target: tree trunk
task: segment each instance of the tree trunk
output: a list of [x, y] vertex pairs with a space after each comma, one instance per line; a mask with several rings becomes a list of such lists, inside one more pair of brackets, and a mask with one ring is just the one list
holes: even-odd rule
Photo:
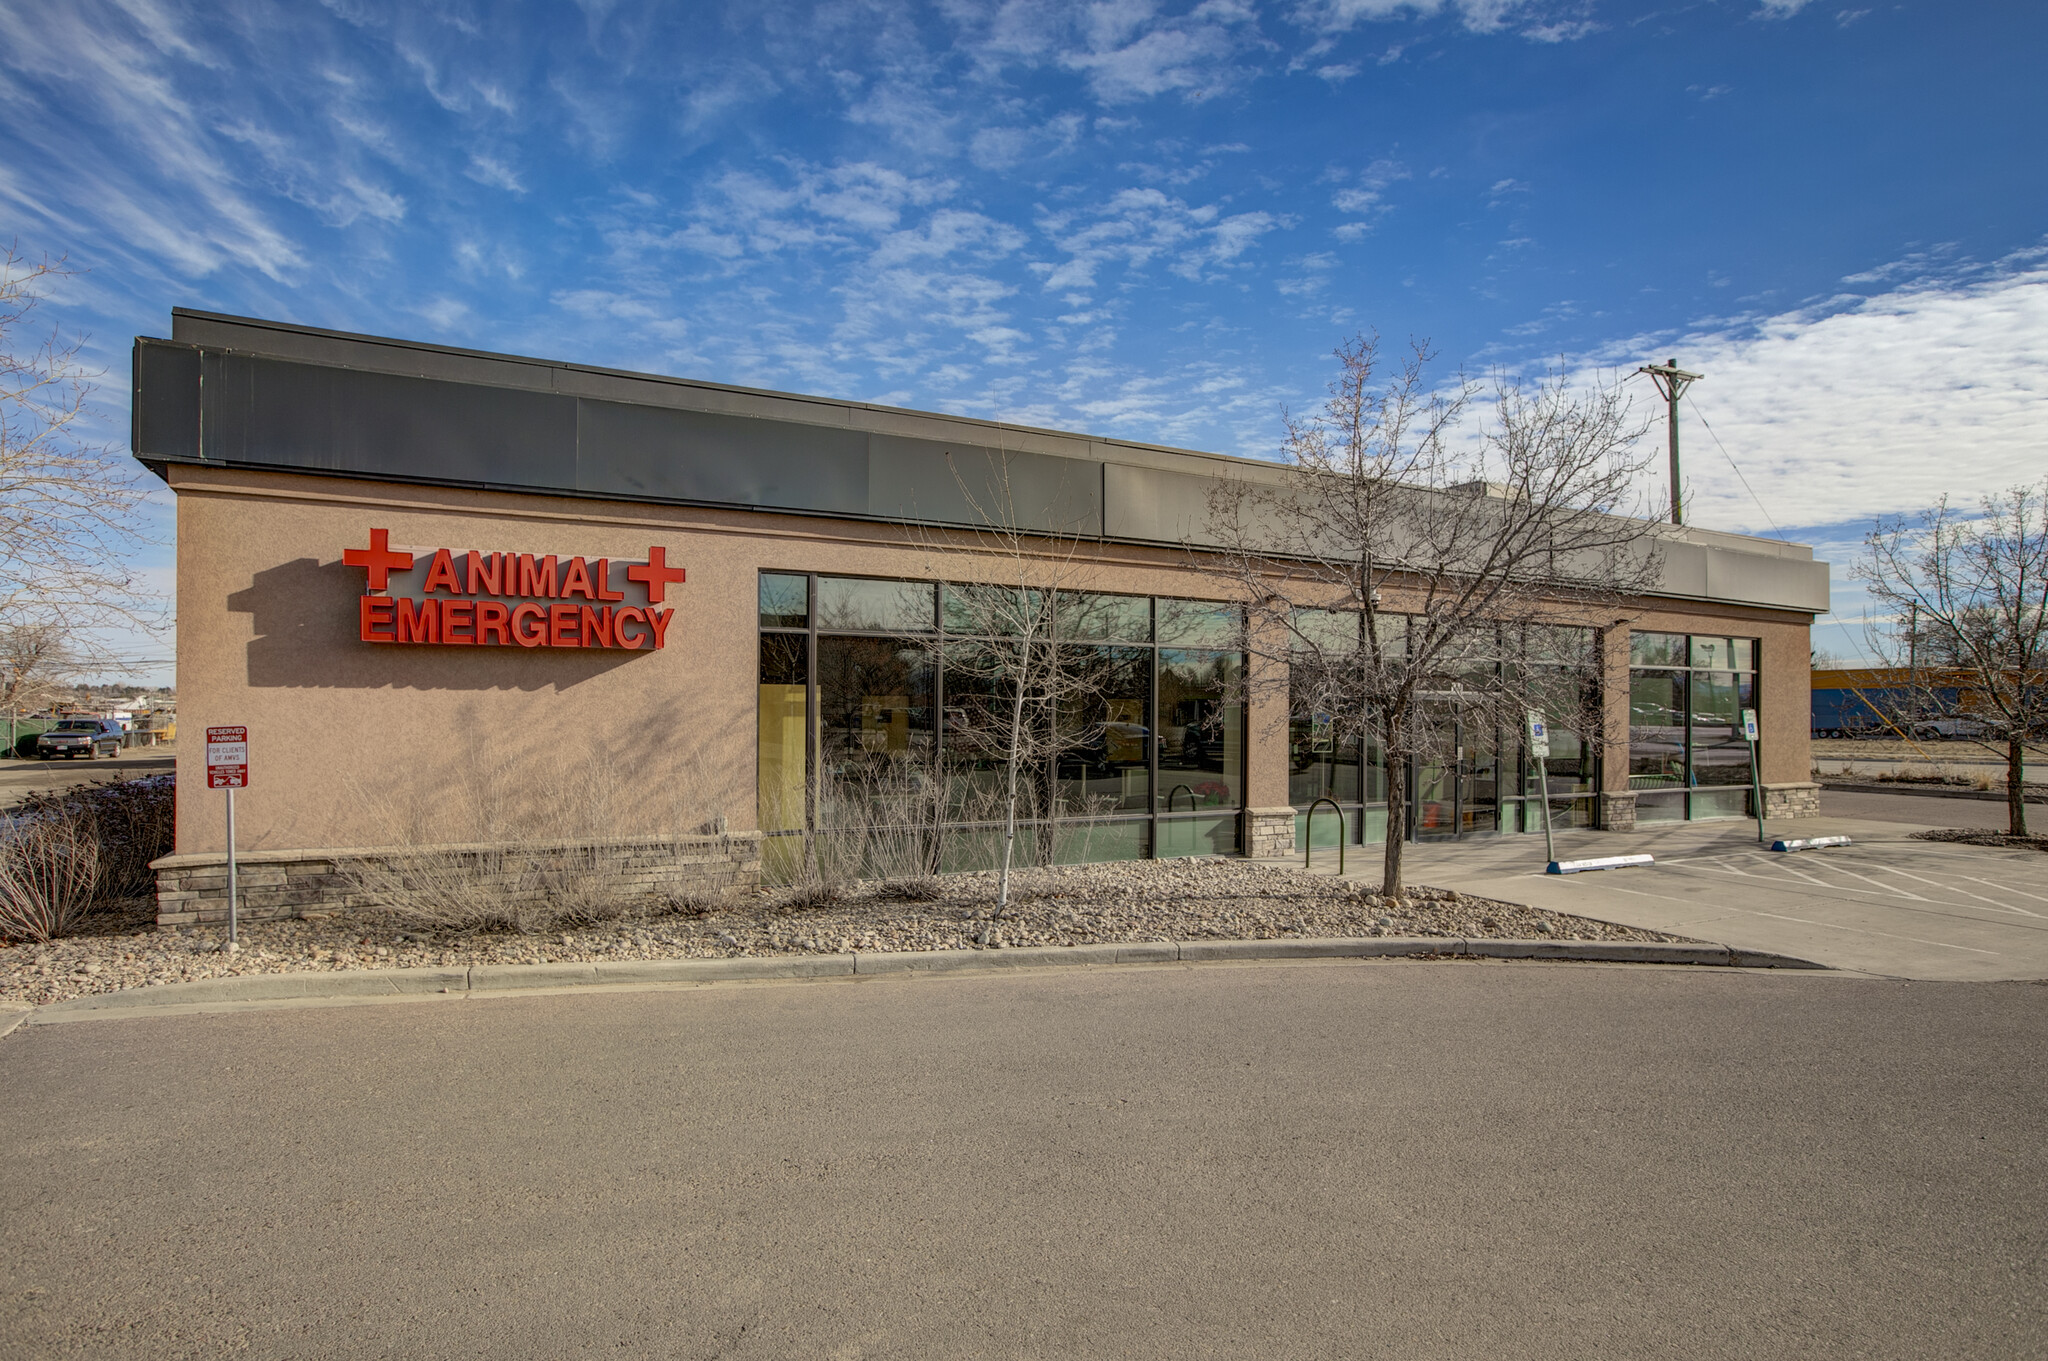
[[2009, 833], [2015, 836], [2028, 835], [2025, 796], [2025, 747], [2024, 736], [2016, 730], [2008, 739], [2007, 766]]
[[[1025, 679], [1018, 677], [1013, 705], [1012, 734], [1009, 756], [1007, 763], [1006, 812], [1003, 857], [1000, 871], [998, 901], [991, 920], [999, 919], [1007, 908], [1017, 817], [1019, 753], [1023, 745], [1023, 721], [1025, 693]], [[982, 939], [986, 943], [986, 931]]]
[[1390, 723], [1383, 732], [1382, 747], [1386, 764], [1387, 816], [1386, 839], [1383, 851], [1383, 872], [1381, 894], [1397, 898], [1402, 888], [1402, 859], [1407, 830], [1406, 758], [1394, 750], [1396, 744], [1385, 739], [1399, 728]]

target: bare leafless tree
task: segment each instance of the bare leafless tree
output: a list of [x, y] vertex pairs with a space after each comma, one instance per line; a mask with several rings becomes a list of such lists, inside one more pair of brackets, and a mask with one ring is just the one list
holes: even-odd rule
[[1940, 723], [1944, 732], [1973, 739], [2006, 760], [2009, 834], [2026, 836], [2025, 767], [2028, 742], [2048, 739], [2048, 480], [1981, 498], [1976, 516], [1955, 509], [1945, 497], [1917, 516], [1881, 519], [1865, 539], [1865, 551], [1851, 575], [1862, 582], [1881, 611], [1866, 630], [1872, 651], [1904, 681], [1904, 713], [1887, 712], [1893, 722]]
[[31, 262], [11, 245], [0, 260], [0, 627], [61, 629], [65, 646], [83, 671], [114, 657], [103, 631], [110, 625], [161, 626], [161, 605], [142, 584], [131, 560], [145, 540], [138, 521], [145, 490], [132, 466], [111, 445], [88, 438], [93, 375], [78, 361], [80, 343], [36, 326], [33, 315], [51, 284], [71, 274], [62, 261]]
[[[952, 469], [973, 521], [962, 531], [913, 530], [934, 560], [933, 574], [942, 577], [946, 691], [944, 730], [948, 766], [978, 765], [998, 773], [1001, 783], [995, 799], [1003, 823], [995, 921], [1008, 909], [1020, 813], [1028, 813], [1044, 830], [1048, 855], [1062, 818], [1093, 811], [1062, 792], [1059, 764], [1103, 738], [1110, 721], [1100, 700], [1116, 683], [1116, 659], [1077, 639], [1102, 636], [1090, 623], [1105, 605], [1088, 591], [1089, 566], [1080, 558], [1084, 540], [1074, 529], [1030, 524], [1043, 518], [1019, 506], [1005, 455], [994, 454], [987, 469]], [[958, 785], [966, 771], [952, 768], [944, 773], [949, 785]]]
[[1629, 599], [1655, 582], [1661, 566], [1652, 522], [1630, 516], [1647, 458], [1636, 451], [1644, 430], [1617, 386], [1573, 387], [1554, 374], [1530, 386], [1501, 375], [1487, 389], [1463, 376], [1442, 389], [1431, 387], [1427, 347], [1418, 345], [1388, 374], [1375, 337], [1359, 335], [1334, 352], [1340, 368], [1322, 408], [1305, 418], [1288, 413], [1282, 469], [1270, 478], [1227, 478], [1210, 499], [1209, 536], [1223, 553], [1199, 556], [1247, 602], [1248, 692], [1266, 691], [1312, 710], [1332, 743], [1375, 742], [1386, 759], [1388, 818], [1381, 891], [1400, 893], [1409, 761], [1453, 758], [1456, 727], [1514, 733], [1531, 707], [1597, 738], [1599, 658], [1588, 629], [1613, 623]]
[[0, 708], [12, 713], [49, 706], [65, 693], [81, 668], [69, 645], [69, 630], [47, 623], [30, 623], [0, 628]]

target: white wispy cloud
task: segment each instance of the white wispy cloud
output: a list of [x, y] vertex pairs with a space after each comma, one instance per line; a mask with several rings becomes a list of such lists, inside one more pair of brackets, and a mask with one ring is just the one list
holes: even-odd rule
[[956, 45], [985, 79], [1010, 70], [1048, 66], [1079, 74], [1095, 100], [1108, 106], [1124, 105], [1169, 95], [1199, 102], [1242, 84], [1255, 74], [1257, 55], [1267, 47], [1250, 0], [1201, 0], [1183, 13], [1164, 12], [1151, 0], [1048, 0], [1042, 3], [1011, 2], [989, 5], [954, 3], [944, 8], [956, 28]]
[[[276, 280], [303, 263], [303, 252], [255, 201], [217, 153], [215, 136], [200, 108], [180, 89], [178, 67], [211, 65], [169, 16], [150, 6], [97, 14], [70, 6], [0, 7], [8, 37], [0, 56], [11, 77], [4, 94], [16, 145], [34, 144], [45, 157], [17, 165], [8, 199], [18, 211], [41, 217], [60, 201], [114, 227], [125, 246], [199, 276], [238, 263]], [[88, 120], [98, 136], [81, 138], [77, 125], [52, 115], [59, 107]], [[69, 225], [46, 217], [52, 228]]]
[[[1303, 0], [1292, 9], [1292, 18], [1303, 27], [1328, 33], [1343, 33], [1364, 24], [1451, 15], [1467, 31], [1484, 34], [1512, 30], [1534, 42], [1552, 43], [1584, 37], [1599, 27], [1584, 15], [1589, 6], [1581, 0]], [[1767, 5], [1787, 0], [1763, 0]], [[1791, 0], [1795, 8], [1806, 0]], [[1399, 57], [1397, 48], [1388, 60]]]
[[1389, 158], [1381, 158], [1372, 162], [1353, 177], [1337, 177], [1343, 185], [1332, 197], [1332, 206], [1357, 220], [1340, 224], [1333, 231], [1340, 240], [1356, 241], [1370, 231], [1373, 219], [1386, 210], [1385, 195], [1394, 183], [1412, 178], [1412, 172], [1400, 162]]
[[1265, 211], [1226, 214], [1218, 203], [1192, 205], [1155, 188], [1127, 188], [1096, 205], [1041, 214], [1039, 229], [1065, 260], [1033, 264], [1047, 293], [1086, 291], [1096, 286], [1098, 272], [1112, 262], [1140, 272], [1155, 261], [1163, 261], [1172, 273], [1191, 280], [1201, 279], [1205, 270], [1235, 262], [1263, 236], [1290, 224], [1287, 218]]
[[523, 183], [515, 170], [493, 156], [479, 152], [471, 154], [465, 174], [480, 184], [506, 190], [515, 194], [523, 194], [525, 190]]
[[[1772, 315], [1703, 324], [1676, 334], [1639, 337], [1603, 349], [1599, 362], [1626, 366], [1671, 357], [1707, 377], [1693, 386], [1680, 421], [1689, 491], [1700, 523], [1767, 533], [1777, 526], [1827, 525], [1913, 511], [1946, 494], [1967, 499], [2048, 474], [2048, 439], [2040, 415], [2048, 406], [2048, 251], [2031, 251], [1988, 267], [1955, 263], [1874, 294], [1848, 294]], [[1723, 447], [1746, 474], [1755, 499], [1730, 468]]]

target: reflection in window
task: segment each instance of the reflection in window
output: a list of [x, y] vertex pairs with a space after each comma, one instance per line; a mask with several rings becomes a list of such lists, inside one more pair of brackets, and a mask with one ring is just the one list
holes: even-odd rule
[[1693, 672], [1692, 678], [1691, 756], [1694, 786], [1748, 785], [1750, 781], [1750, 750], [1741, 722], [1741, 689], [1733, 672]]
[[1687, 635], [1643, 632], [1632, 632], [1630, 636], [1631, 667], [1683, 667], [1688, 666]]
[[935, 755], [933, 669], [925, 642], [881, 638], [825, 636], [817, 641], [817, 660], [821, 759], [825, 776], [821, 824], [842, 826], [904, 817], [900, 805], [926, 789]]
[[1290, 803], [1300, 808], [1319, 798], [1330, 798], [1342, 803], [1356, 803], [1363, 798], [1361, 774], [1361, 745], [1356, 738], [1340, 740], [1334, 736], [1334, 716], [1324, 713], [1298, 712], [1290, 719], [1289, 742], [1289, 777]]
[[[1026, 689], [1021, 708], [1031, 760], [1017, 769], [1020, 865], [1236, 850], [1242, 793], [1243, 719], [1240, 703], [1226, 703], [1242, 665], [1241, 653], [1191, 644], [1236, 642], [1242, 613], [1231, 604], [1102, 593], [1048, 594], [1017, 586], [938, 584], [768, 572], [759, 583], [762, 633], [761, 822], [765, 831], [810, 830], [800, 853], [837, 858], [847, 873], [895, 858], [894, 842], [914, 843], [933, 868], [988, 867], [999, 853], [1019, 708], [1013, 682], [1027, 644], [1030, 675], [1056, 666], [1052, 681]], [[1173, 794], [1173, 838], [1154, 837], [1163, 767]], [[1161, 653], [1150, 642], [1159, 618], [1183, 647]]]
[[1050, 621], [1046, 616], [1044, 592], [1034, 589], [997, 583], [947, 584], [942, 589], [942, 620], [946, 633], [966, 636], [1046, 638], [1050, 636]]
[[1294, 610], [1291, 623], [1299, 646], [1313, 657], [1317, 652], [1326, 657], [1341, 657], [1356, 651], [1362, 642], [1362, 615], [1354, 612], [1314, 609]]
[[1060, 665], [1078, 684], [1059, 713], [1062, 753], [1057, 763], [1061, 812], [1092, 816], [1115, 811], [1144, 811], [1149, 807], [1150, 649], [1070, 645], [1060, 649]]
[[1237, 641], [1241, 625], [1241, 612], [1237, 606], [1221, 602], [1171, 599], [1159, 599], [1157, 603], [1157, 639], [1160, 643], [1204, 647], [1228, 647]]
[[1629, 783], [1631, 789], [1683, 788], [1685, 770], [1685, 673], [1679, 671], [1632, 671], [1630, 679], [1630, 748]]
[[1057, 599], [1055, 611], [1057, 635], [1064, 641], [1150, 642], [1152, 635], [1152, 603], [1150, 598], [1090, 593], [1062, 592]]
[[929, 583], [822, 577], [817, 582], [817, 622], [820, 629], [883, 632], [930, 632], [934, 626], [934, 586]]
[[[992, 821], [1002, 816], [1014, 724], [1018, 721], [1015, 688], [1003, 679], [1025, 660], [1018, 654], [1024, 644], [995, 640], [984, 642], [948, 637], [943, 652], [945, 794], [949, 817], [964, 821]], [[1016, 772], [1020, 794], [1019, 817], [1038, 817], [1048, 812], [1051, 788], [1048, 771], [1022, 766]], [[1047, 722], [1043, 708], [1026, 695], [1022, 719], [1029, 726]]]
[[1160, 809], [1166, 811], [1166, 798], [1185, 785], [1178, 806], [1184, 809], [1191, 794], [1198, 808], [1242, 806], [1242, 705], [1228, 699], [1241, 666], [1241, 653], [1161, 649], [1158, 654]]
[[[1631, 672], [1630, 786], [1637, 791], [1637, 822], [1740, 815], [1747, 811], [1755, 752], [1744, 733], [1742, 711], [1755, 705], [1756, 639], [1671, 634], [1633, 634], [1632, 653], [1640, 668]], [[1645, 657], [1668, 661], [1670, 666], [1641, 667]]]
[[808, 579], [802, 575], [763, 573], [759, 585], [759, 623], [762, 628], [805, 628], [808, 624]]

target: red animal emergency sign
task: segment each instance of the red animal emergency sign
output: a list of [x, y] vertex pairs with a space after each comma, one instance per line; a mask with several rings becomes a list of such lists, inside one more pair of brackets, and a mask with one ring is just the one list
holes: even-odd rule
[[654, 650], [663, 649], [675, 609], [664, 608], [667, 586], [685, 581], [684, 569], [667, 564], [665, 547], [652, 546], [645, 562], [504, 552], [392, 549], [387, 529], [372, 528], [368, 548], [344, 550], [343, 564], [367, 569], [367, 589], [359, 604], [360, 639], [368, 643]]

